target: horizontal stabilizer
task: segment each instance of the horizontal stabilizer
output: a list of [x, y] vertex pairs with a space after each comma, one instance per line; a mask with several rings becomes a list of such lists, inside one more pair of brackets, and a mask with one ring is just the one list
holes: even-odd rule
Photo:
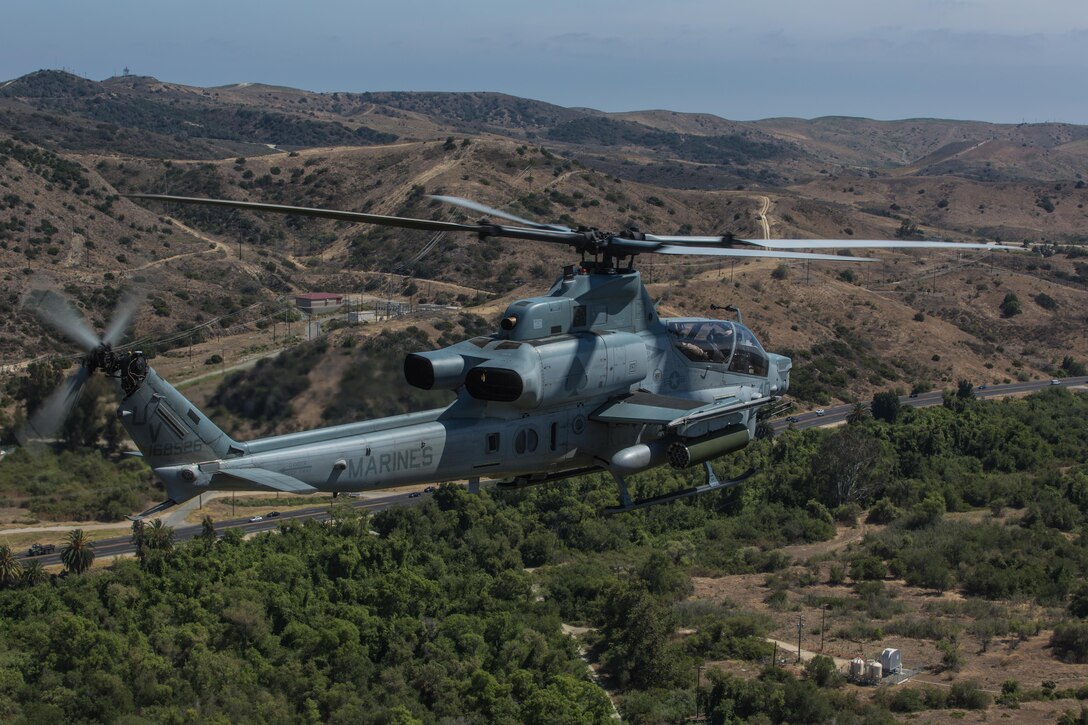
[[212, 481], [213, 487], [218, 486], [229, 489], [240, 482], [254, 486], [290, 493], [313, 493], [317, 489], [300, 480], [285, 474], [260, 468], [236, 468], [238, 469], [221, 470], [214, 474]]

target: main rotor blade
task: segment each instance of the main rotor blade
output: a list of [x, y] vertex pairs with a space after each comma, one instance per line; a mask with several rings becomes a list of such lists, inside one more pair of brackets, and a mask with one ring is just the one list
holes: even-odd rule
[[706, 247], [674, 245], [659, 245], [652, 249], [641, 250], [659, 254], [715, 256], [759, 258], [797, 259], [845, 262], [876, 262], [880, 260], [872, 258], [773, 250]]
[[569, 227], [539, 223], [519, 217], [510, 213], [495, 209], [474, 201], [458, 197], [441, 195], [430, 195], [430, 198], [446, 203], [519, 223], [532, 228], [545, 229], [556, 231], [572, 231]]
[[882, 249], [955, 249], [994, 250], [1019, 252], [1028, 251], [1022, 248], [995, 244], [943, 242], [934, 240], [916, 241], [894, 240], [859, 240], [769, 239], [745, 239], [729, 236], [704, 236], [662, 235], [644, 234], [644, 240], [672, 244], [691, 245], [720, 244], [733, 245], [740, 244], [769, 249]]
[[129, 326], [133, 316], [142, 303], [146, 295], [143, 290], [131, 290], [124, 295], [116, 310], [102, 338], [102, 342], [111, 347], [117, 345]]
[[22, 444], [36, 440], [50, 440], [54, 437], [78, 399], [90, 374], [90, 369], [81, 365], [78, 370], [68, 377], [43, 403], [29, 418], [19, 437]]
[[919, 241], [887, 240], [817, 240], [795, 239], [738, 239], [735, 242], [771, 249], [854, 249], [858, 248], [919, 249], [956, 249], [989, 250], [1020, 252], [1029, 251], [1022, 248], [996, 244], [946, 242], [933, 240]]
[[470, 232], [482, 237], [501, 237], [569, 244], [577, 246], [586, 243], [587, 237], [583, 233], [570, 230], [560, 230], [548, 228], [519, 228], [500, 225], [466, 224], [355, 212], [219, 199], [211, 199], [148, 194], [129, 194], [128, 198], [213, 206], [326, 218], [338, 220], [431, 231]]
[[87, 324], [80, 313], [75, 309], [67, 298], [51, 290], [44, 290], [39, 293], [35, 290], [27, 300], [26, 306], [31, 307], [39, 318], [52, 326], [86, 351], [90, 352], [96, 349], [100, 343], [99, 338]]
[[462, 231], [479, 233], [481, 226], [401, 217], [369, 214], [360, 212], [341, 211], [242, 201], [147, 194], [131, 194], [126, 196], [130, 198], [241, 209], [326, 218], [339, 220], [432, 231]]
[[700, 236], [678, 235], [665, 235], [645, 234], [641, 236], [647, 241], [658, 242], [670, 244], [704, 245], [713, 244], [727, 244], [734, 239], [729, 236]]

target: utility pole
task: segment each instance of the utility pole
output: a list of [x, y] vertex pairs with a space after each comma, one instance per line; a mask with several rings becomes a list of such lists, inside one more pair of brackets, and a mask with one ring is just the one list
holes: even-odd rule
[[801, 663], [801, 651], [802, 631], [804, 627], [804, 615], [799, 613], [797, 627], [798, 636], [797, 655], [797, 663]]
[[824, 637], [826, 618], [827, 604], [824, 604], [821, 608], [821, 631], [820, 652], [823, 653], [824, 649]]
[[701, 687], [701, 673], [704, 666], [702, 663], [697, 666], [697, 676], [695, 698], [696, 696], [696, 709], [695, 718], [697, 722], [700, 718], [700, 703], [701, 695], [700, 691]]

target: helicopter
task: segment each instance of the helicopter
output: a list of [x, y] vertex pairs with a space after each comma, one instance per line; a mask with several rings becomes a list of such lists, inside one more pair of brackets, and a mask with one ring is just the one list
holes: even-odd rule
[[[39, 314], [84, 350], [81, 366], [29, 420], [40, 436], [58, 427], [90, 375], [98, 371], [118, 382], [123, 397], [116, 414], [144, 459], [165, 486], [167, 499], [130, 519], [149, 517], [208, 491], [262, 491], [341, 494], [467, 479], [470, 491], [478, 492], [481, 479], [497, 479], [501, 488], [516, 488], [553, 482], [593, 472], [609, 472], [617, 484], [618, 504], [606, 512], [629, 511], [738, 485], [755, 472], [721, 481], [710, 461], [743, 449], [755, 436], [759, 410], [777, 404], [790, 387], [791, 358], [766, 351], [737, 313], [737, 320], [660, 317], [633, 261], [642, 254], [794, 259], [863, 263], [876, 259], [798, 250], [855, 248], [1021, 250], [994, 244], [885, 240], [740, 239], [732, 235], [676, 236], [537, 223], [469, 200], [439, 195], [437, 200], [485, 215], [475, 224], [220, 199], [132, 193], [129, 198], [162, 203], [197, 204], [406, 228], [567, 245], [580, 255], [579, 263], [567, 265], [545, 294], [511, 302], [493, 334], [474, 337], [443, 348], [407, 354], [402, 367], [406, 382], [416, 388], [451, 390], [457, 398], [446, 407], [244, 441], [234, 440], [155, 371], [142, 351], [116, 349], [136, 307], [125, 301], [100, 338], [64, 300], [52, 292], [38, 308]], [[626, 478], [664, 464], [680, 470], [702, 465], [706, 477], [701, 485], [634, 501]]]

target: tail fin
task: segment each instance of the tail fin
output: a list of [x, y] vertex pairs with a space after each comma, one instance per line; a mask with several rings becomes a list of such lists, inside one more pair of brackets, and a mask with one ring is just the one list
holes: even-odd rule
[[244, 450], [172, 386], [160, 377], [152, 368], [148, 367], [146, 376], [123, 401], [117, 410], [123, 425], [150, 466], [165, 482], [169, 497], [178, 503], [193, 497], [203, 489], [197, 483], [206, 483], [193, 464], [218, 460], [243, 454]]

